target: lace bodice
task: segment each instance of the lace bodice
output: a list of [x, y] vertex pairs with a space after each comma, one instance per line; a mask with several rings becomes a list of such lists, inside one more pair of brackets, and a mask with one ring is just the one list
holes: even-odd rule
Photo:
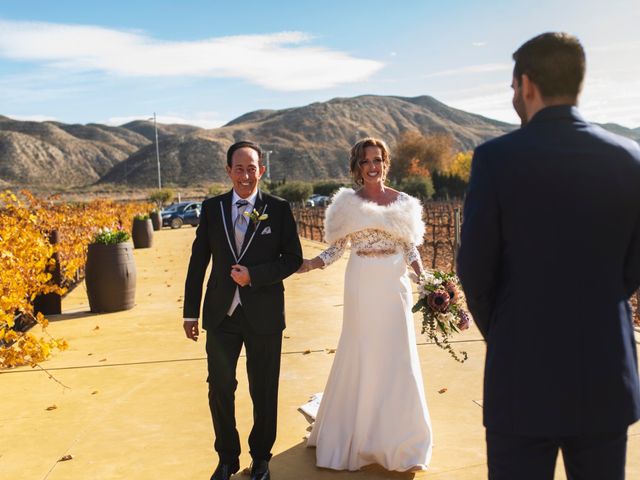
[[387, 255], [399, 252], [403, 253], [406, 262], [409, 266], [416, 260], [421, 266], [421, 259], [418, 251], [415, 245], [406, 242], [386, 231], [377, 229], [364, 229], [349, 234], [332, 243], [331, 246], [319, 254], [319, 256], [326, 266], [334, 262], [343, 255], [349, 245], [353, 254], [354, 253], [366, 256]]

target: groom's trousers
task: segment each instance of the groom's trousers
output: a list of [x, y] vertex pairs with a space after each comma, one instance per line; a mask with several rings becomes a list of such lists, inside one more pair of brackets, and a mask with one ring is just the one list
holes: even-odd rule
[[489, 480], [553, 480], [558, 450], [562, 451], [563, 459], [568, 480], [624, 480], [627, 438], [627, 430], [620, 432], [586, 434], [575, 436], [550, 438], [540, 437], [525, 437], [488, 431], [486, 432]]
[[235, 418], [235, 391], [237, 387], [236, 369], [243, 343], [246, 351], [246, 365], [250, 394], [253, 404], [253, 426], [249, 438], [250, 453], [253, 460], [270, 460], [271, 450], [276, 438], [278, 391], [282, 337], [282, 332], [270, 335], [257, 335], [251, 331], [240, 304], [231, 316], [227, 316], [218, 328], [207, 331], [206, 346], [208, 366], [209, 402], [215, 434], [214, 448], [218, 453], [221, 462], [233, 464], [237, 462], [241, 449]]

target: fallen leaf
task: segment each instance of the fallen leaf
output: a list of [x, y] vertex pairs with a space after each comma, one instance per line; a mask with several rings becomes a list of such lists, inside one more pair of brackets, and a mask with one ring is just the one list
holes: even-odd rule
[[59, 462], [68, 461], [73, 459], [74, 458], [73, 455], [69, 454], [63, 456], [57, 461]]
[[284, 335], [284, 339], [289, 339], [290, 337], [291, 336]]
[[54, 404], [46, 408], [47, 411], [51, 411], [54, 410], [58, 408], [57, 405]]
[[336, 349], [334, 348], [330, 349], [326, 349], [326, 351], [328, 354], [332, 354], [336, 352]]
[[98, 325], [96, 325], [93, 330], [96, 331], [94, 330], [99, 330], [100, 328], [100, 326]]
[[307, 355], [311, 353], [312, 352], [308, 349], [302, 352], [304, 354], [302, 355]]
[[447, 392], [448, 389], [446, 387], [441, 389], [437, 392], [440, 394], [444, 394], [443, 393]]
[[92, 392], [91, 395], [95, 395], [98, 394], [98, 391], [96, 390]]
[[93, 355], [93, 353], [89, 353], [86, 355], [91, 356]]
[[106, 362], [107, 360], [107, 358], [102, 358], [104, 359], [99, 360], [99, 362]]

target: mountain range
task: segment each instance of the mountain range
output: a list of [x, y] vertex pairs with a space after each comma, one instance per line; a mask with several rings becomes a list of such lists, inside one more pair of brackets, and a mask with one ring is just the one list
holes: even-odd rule
[[[470, 150], [483, 141], [513, 130], [516, 126], [452, 108], [429, 96], [407, 97], [365, 95], [351, 98], [338, 98], [301, 107], [278, 110], [257, 110], [238, 117], [220, 128], [206, 129], [188, 125], [157, 124], [162, 183], [183, 186], [204, 185], [225, 180], [226, 149], [234, 142], [245, 138], [259, 142], [265, 151], [270, 151], [269, 160], [271, 178], [275, 180], [288, 179], [310, 180], [347, 177], [348, 173], [348, 152], [351, 145], [362, 137], [373, 136], [385, 139], [392, 148], [403, 132], [415, 130], [425, 133], [449, 133], [459, 150]], [[98, 124], [72, 125], [49, 121], [42, 122], [20, 121], [0, 116], [0, 186], [76, 187], [99, 183], [126, 184], [130, 186], [147, 187], [157, 185], [157, 166], [154, 124], [148, 121], [135, 121], [116, 127]], [[616, 124], [604, 124], [604, 128], [640, 141], [640, 128], [629, 129]]]

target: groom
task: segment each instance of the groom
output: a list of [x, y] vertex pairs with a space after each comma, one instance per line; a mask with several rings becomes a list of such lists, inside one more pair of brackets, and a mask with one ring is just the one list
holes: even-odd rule
[[276, 434], [277, 408], [282, 332], [285, 327], [283, 279], [295, 272], [302, 263], [302, 253], [294, 219], [289, 204], [281, 199], [258, 190], [258, 183], [265, 170], [260, 147], [253, 142], [239, 142], [232, 145], [227, 152], [227, 172], [233, 184], [231, 192], [203, 201], [200, 221], [193, 244], [185, 287], [184, 314], [184, 329], [187, 337], [196, 341], [199, 335], [198, 324], [204, 276], [210, 260], [214, 263], [207, 284], [202, 313], [202, 327], [207, 330], [206, 346], [208, 367], [209, 401], [215, 433], [215, 447], [220, 461], [210, 480], [228, 480], [239, 468], [240, 443], [235, 420], [234, 394], [237, 386], [236, 367], [242, 346], [246, 352], [246, 365], [253, 408], [254, 424], [249, 437], [250, 454], [252, 458], [251, 480], [270, 480], [268, 464]]
[[628, 426], [640, 418], [640, 391], [636, 348], [628, 299], [640, 285], [640, 149], [636, 143], [584, 121], [576, 108], [585, 70], [585, 52], [576, 37], [561, 33], [545, 33], [526, 42], [514, 53], [513, 106], [523, 122], [520, 129], [479, 146], [475, 151], [469, 188], [465, 203], [458, 271], [470, 309], [487, 345], [484, 385], [484, 423], [486, 430], [489, 479], [552, 480], [558, 449], [562, 451], [569, 480], [622, 480], [624, 475]]

